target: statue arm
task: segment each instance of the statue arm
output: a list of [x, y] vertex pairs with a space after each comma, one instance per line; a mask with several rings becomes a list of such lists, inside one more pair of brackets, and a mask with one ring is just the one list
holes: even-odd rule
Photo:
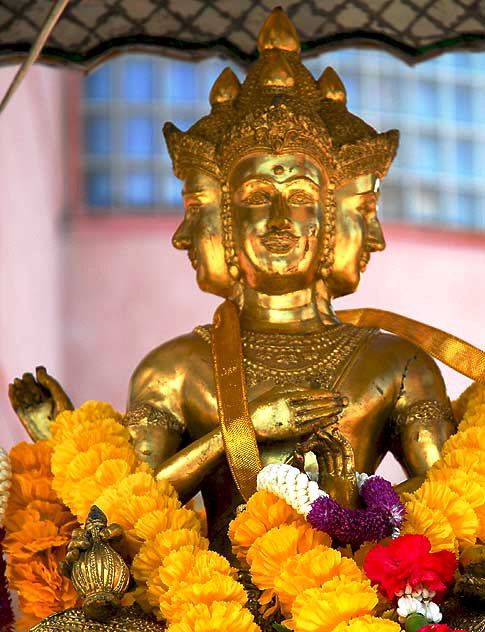
[[411, 491], [420, 486], [428, 469], [439, 459], [441, 450], [448, 437], [456, 431], [456, 425], [441, 373], [435, 362], [424, 352], [406, 342], [408, 354], [400, 380], [399, 391], [392, 415], [393, 452], [411, 478], [399, 486], [398, 491]]

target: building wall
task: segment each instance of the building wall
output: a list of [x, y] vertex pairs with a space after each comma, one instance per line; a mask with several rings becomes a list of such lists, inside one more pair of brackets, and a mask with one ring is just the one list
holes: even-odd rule
[[[0, 413], [0, 444], [8, 446], [26, 436], [7, 405], [6, 384], [12, 377], [33, 369], [40, 364], [45, 364], [57, 375], [63, 376], [62, 348], [63, 326], [61, 318], [61, 218], [63, 199], [63, 155], [62, 113], [63, 97], [60, 71], [36, 66], [0, 116]], [[4, 94], [16, 70], [12, 67], [0, 68], [0, 95]]]

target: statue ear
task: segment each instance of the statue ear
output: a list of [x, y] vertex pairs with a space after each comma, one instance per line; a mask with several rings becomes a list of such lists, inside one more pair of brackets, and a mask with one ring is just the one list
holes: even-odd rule
[[332, 67], [328, 66], [324, 71], [318, 81], [318, 87], [323, 99], [328, 99], [337, 102], [341, 102], [345, 107], [347, 103], [347, 95], [345, 87], [342, 81], [335, 70]]

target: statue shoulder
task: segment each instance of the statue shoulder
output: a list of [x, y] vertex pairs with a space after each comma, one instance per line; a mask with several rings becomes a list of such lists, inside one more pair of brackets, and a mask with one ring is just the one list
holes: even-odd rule
[[369, 338], [368, 349], [371, 361], [381, 368], [380, 370], [392, 372], [394, 378], [400, 385], [400, 389], [407, 388], [409, 396], [413, 392], [420, 397], [446, 398], [446, 391], [442, 375], [439, 367], [435, 360], [425, 351], [414, 343], [402, 337], [378, 330], [375, 334]]
[[182, 335], [165, 342], [153, 349], [143, 358], [134, 371], [133, 376], [150, 371], [162, 372], [169, 376], [191, 365], [197, 358], [206, 357], [210, 357], [210, 348], [201, 336], [197, 334], [198, 327], [196, 330]]

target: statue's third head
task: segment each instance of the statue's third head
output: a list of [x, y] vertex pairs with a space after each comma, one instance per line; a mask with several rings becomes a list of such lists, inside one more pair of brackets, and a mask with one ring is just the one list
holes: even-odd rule
[[[355, 289], [356, 282], [345, 277], [360, 275], [369, 253], [384, 246], [369, 246], [371, 228], [376, 235], [376, 217], [372, 228], [369, 214], [357, 223], [351, 239], [341, 239], [346, 223], [339, 217], [348, 215], [350, 197], [376, 195], [377, 184], [387, 171], [397, 149], [398, 133], [394, 130], [381, 134], [347, 111], [345, 89], [334, 71], [328, 68], [317, 82], [301, 62], [298, 37], [292, 24], [282, 9], [274, 9], [257, 38], [260, 56], [241, 85], [232, 71], [225, 69], [211, 91], [212, 112], [199, 121], [186, 133], [169, 123], [164, 130], [176, 175], [185, 181], [184, 194], [191, 193], [194, 177], [201, 192], [204, 184], [211, 190], [212, 207], [197, 203], [191, 206], [201, 214], [199, 226], [211, 225], [213, 236], [220, 230], [221, 240], [217, 250], [203, 249], [196, 263], [200, 287], [221, 294], [223, 284], [237, 281], [268, 294], [280, 294], [307, 287], [320, 278], [327, 282], [335, 296]], [[187, 215], [184, 223], [185, 243], [178, 231], [174, 239], [175, 246], [191, 248], [186, 242], [200, 245], [202, 232], [193, 221], [188, 223]], [[219, 228], [216, 221], [203, 221], [219, 204], [221, 209]], [[368, 191], [360, 191], [364, 182], [370, 183]], [[341, 263], [346, 259], [353, 262], [353, 266]], [[222, 251], [225, 267], [222, 273]]]

